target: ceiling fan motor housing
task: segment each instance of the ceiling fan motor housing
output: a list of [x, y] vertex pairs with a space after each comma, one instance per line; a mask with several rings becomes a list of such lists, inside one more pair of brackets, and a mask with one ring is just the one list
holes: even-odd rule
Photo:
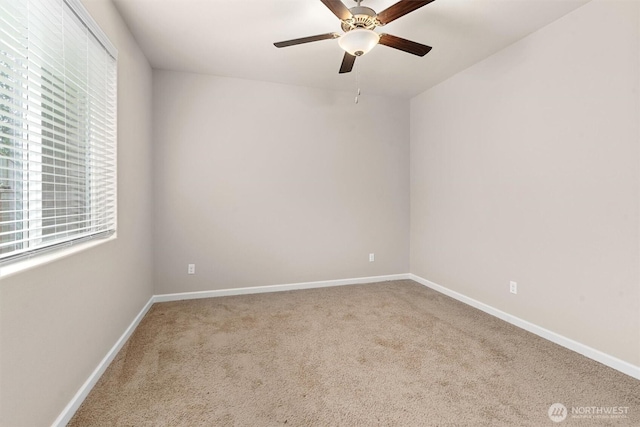
[[348, 10], [352, 13], [352, 18], [342, 21], [341, 28], [342, 26], [343, 31], [347, 32], [357, 28], [361, 28], [373, 30], [378, 24], [376, 19], [377, 15], [373, 9], [362, 6], [357, 6]]

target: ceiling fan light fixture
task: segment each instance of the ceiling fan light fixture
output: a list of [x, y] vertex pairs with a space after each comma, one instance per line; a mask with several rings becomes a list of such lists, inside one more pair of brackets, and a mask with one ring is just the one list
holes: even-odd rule
[[361, 28], [356, 28], [342, 35], [338, 41], [340, 47], [348, 53], [354, 56], [361, 56], [367, 53], [379, 42], [380, 36], [373, 30]]

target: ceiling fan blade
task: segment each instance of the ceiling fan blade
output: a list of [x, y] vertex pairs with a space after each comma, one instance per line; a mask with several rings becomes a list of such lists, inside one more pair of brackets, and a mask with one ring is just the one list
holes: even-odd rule
[[379, 22], [383, 25], [387, 24], [413, 11], [434, 1], [435, 0], [401, 0], [388, 8], [377, 14], [377, 18]]
[[348, 8], [339, 0], [321, 0], [323, 4], [333, 12], [336, 17], [341, 20], [346, 20], [352, 18], [352, 15]]
[[330, 39], [334, 39], [340, 37], [340, 35], [336, 33], [328, 33], [325, 34], [307, 37], [295, 39], [274, 43], [275, 46], [279, 48], [295, 45], [318, 41]]
[[379, 44], [380, 44], [410, 53], [421, 57], [426, 55], [432, 48], [432, 47], [398, 37], [388, 34], [380, 34]]
[[356, 56], [352, 55], [347, 52], [345, 52], [341, 66], [339, 72], [340, 74], [345, 73], [351, 72], [353, 68], [356, 58]]

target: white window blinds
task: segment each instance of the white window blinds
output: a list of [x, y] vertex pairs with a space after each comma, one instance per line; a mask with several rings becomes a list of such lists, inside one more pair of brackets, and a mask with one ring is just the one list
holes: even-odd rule
[[106, 236], [116, 231], [116, 51], [85, 10], [78, 0], [1, 0], [0, 5], [0, 262], [6, 262], [89, 238]]

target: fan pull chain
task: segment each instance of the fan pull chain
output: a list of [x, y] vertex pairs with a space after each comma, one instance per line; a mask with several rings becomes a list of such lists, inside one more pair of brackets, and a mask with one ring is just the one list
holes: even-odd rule
[[361, 95], [360, 84], [360, 68], [359, 64], [357, 64], [355, 65], [356, 69], [356, 91], [355, 104], [358, 104], [360, 93]]

